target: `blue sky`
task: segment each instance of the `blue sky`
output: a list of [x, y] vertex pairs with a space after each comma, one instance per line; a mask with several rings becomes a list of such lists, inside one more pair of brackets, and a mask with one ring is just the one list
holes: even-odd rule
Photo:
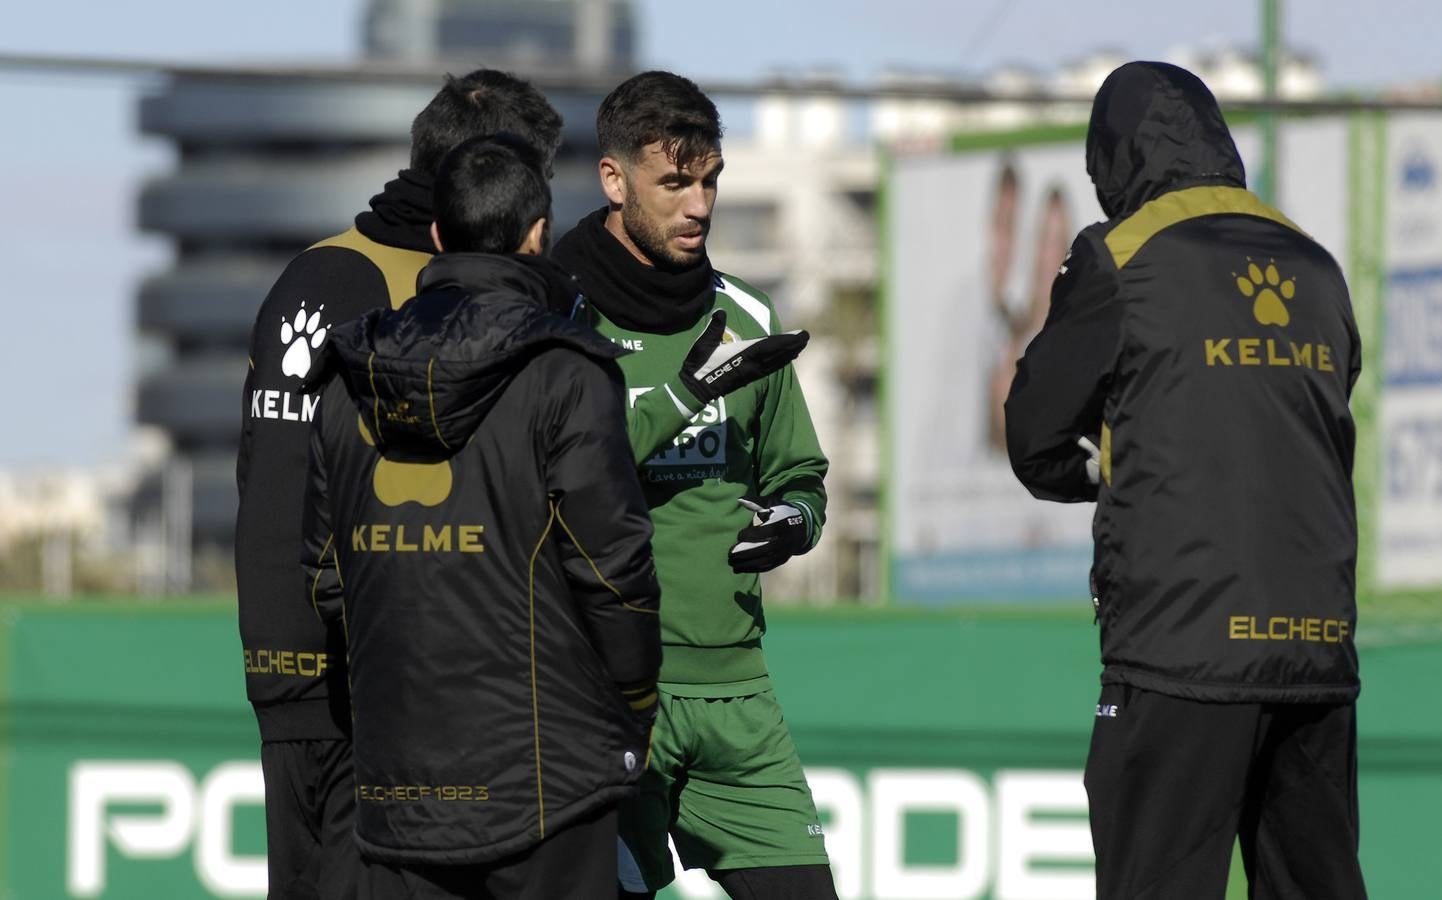
[[[131, 386], [138, 360], [133, 325], [133, 290], [144, 274], [167, 264], [165, 242], [135, 234], [133, 202], [143, 178], [169, 165], [168, 150], [135, 135], [137, 80], [61, 77], [0, 71], [0, 115], [7, 125], [0, 188], [7, 214], [0, 218], [0, 246], [5, 247], [8, 350], [0, 359], [0, 381], [33, 397], [32, 415], [12, 418], [0, 446], [0, 468], [104, 463], [122, 460], [131, 446]], [[1255, 45], [1259, 16], [1254, 0], [1168, 2], [1137, 0], [1084, 4], [1060, 0], [789, 0], [726, 0], [709, 4], [637, 0], [642, 63], [705, 78], [748, 79], [772, 72], [828, 69], [862, 82], [890, 65], [980, 74], [1003, 64], [1019, 64], [1045, 71], [1104, 47], [1135, 57], [1163, 58], [1182, 45]], [[105, 3], [88, 0], [15, 1], [6, 11], [0, 53], [86, 55], [192, 61], [335, 61], [358, 54], [363, 0], [248, 0], [244, 3], [150, 0]], [[1435, 13], [1427, 0], [1374, 0], [1364, 5], [1342, 0], [1305, 0], [1288, 4], [1284, 16], [1288, 43], [1318, 57], [1329, 85], [1364, 87], [1442, 77]]]

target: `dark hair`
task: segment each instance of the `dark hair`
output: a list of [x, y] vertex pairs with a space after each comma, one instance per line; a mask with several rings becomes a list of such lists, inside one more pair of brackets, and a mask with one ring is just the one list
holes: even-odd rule
[[702, 159], [719, 148], [723, 130], [715, 104], [689, 79], [666, 71], [648, 71], [632, 77], [614, 89], [601, 103], [597, 116], [597, 139], [602, 156], [613, 156], [629, 162], [637, 160], [644, 146], [659, 142], [670, 161], [684, 168]]
[[541, 171], [541, 155], [524, 139], [510, 133], [466, 140], [444, 157], [437, 172], [433, 196], [434, 214], [443, 249], [448, 252], [515, 253], [536, 219], [550, 219], [551, 194], [547, 180]]
[[454, 147], [472, 138], [506, 132], [518, 137], [536, 150], [543, 159], [542, 172], [550, 178], [554, 157], [560, 141], [562, 118], [541, 93], [528, 82], [498, 70], [480, 69], [458, 78], [448, 75], [445, 84], [413, 121], [411, 131], [411, 168], [435, 175], [442, 160]]

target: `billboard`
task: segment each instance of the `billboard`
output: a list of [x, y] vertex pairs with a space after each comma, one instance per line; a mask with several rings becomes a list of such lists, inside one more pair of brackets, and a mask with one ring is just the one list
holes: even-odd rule
[[[842, 900], [982, 900], [1094, 900], [1092, 839], [1086, 817], [1087, 805], [1081, 770], [1000, 770], [984, 773], [965, 768], [881, 767], [859, 770], [808, 766], [806, 776], [823, 819], [837, 893]], [[724, 900], [726, 894], [701, 870], [682, 873], [674, 887], [660, 896], [682, 900]]]
[[1046, 318], [1051, 282], [1077, 230], [1101, 216], [1075, 140], [1059, 143], [896, 160], [887, 191], [890, 254], [888, 284], [889, 523], [893, 595], [923, 602], [951, 600], [1002, 602], [1035, 597], [1083, 596], [1090, 557], [1090, 508], [1083, 506], [1058, 507], [1036, 503], [1012, 475], [1006, 455], [1002, 408], [1018, 356]]
[[[232, 607], [0, 607], [0, 898], [264, 897], [266, 889], [264, 821], [258, 734], [243, 690], [243, 659]], [[788, 634], [772, 668], [816, 795], [842, 898], [1090, 898], [1092, 857], [1079, 762], [1084, 757], [1094, 672], [1059, 691], [1042, 692], [1026, 677], [1003, 689], [952, 691], [959, 672], [986, 660], [953, 658], [951, 648], [1066, 643], [1046, 651], [1059, 664], [1091, 669], [1089, 642], [1069, 639], [1084, 623], [1001, 624], [981, 632], [913, 620], [795, 627], [782, 612], [772, 627]], [[661, 897], [677, 900], [723, 896], [703, 872], [689, 872]], [[868, 655], [886, 667], [885, 675], [856, 666], [837, 650], [877, 639], [885, 645]], [[902, 690], [920, 670], [899, 663], [928, 650], [939, 678], [927, 689]], [[844, 692], [853, 702], [835, 704], [828, 689]]]
[[1414, 114], [1392, 116], [1387, 128], [1385, 162], [1384, 331], [1381, 358], [1371, 361], [1382, 368], [1380, 408], [1381, 443], [1376, 576], [1380, 585], [1397, 589], [1442, 584], [1442, 167], [1442, 117]]
[[[859, 769], [812, 766], [805, 771], [823, 821], [840, 898], [980, 900], [1090, 900], [1094, 897], [1091, 842], [1081, 769], [1007, 769], [985, 772], [964, 768], [887, 766]], [[188, 765], [170, 754], [146, 758], [75, 759], [69, 762], [65, 778], [64, 893], [50, 893], [59, 887], [58, 871], [44, 881], [47, 896], [91, 897], [265, 897], [267, 884], [263, 832], [263, 783], [259, 762], [246, 758]], [[678, 882], [660, 896], [674, 900], [724, 900], [725, 894], [702, 870], [683, 872], [677, 862]]]
[[[1098, 692], [1094, 629], [1085, 615], [1018, 616], [896, 611], [822, 616], [776, 611], [767, 644], [771, 671], [821, 812], [840, 897], [844, 900], [1092, 900], [1092, 857], [1081, 776]], [[28, 900], [66, 897], [141, 898], [263, 897], [266, 888], [263, 792], [254, 719], [244, 699], [241, 650], [232, 607], [0, 606], [0, 897]], [[1442, 701], [1431, 687], [1442, 664], [1442, 643], [1431, 641], [1361, 650], [1368, 685], [1359, 704], [1363, 862], [1374, 896], [1411, 897], [1442, 879], [1435, 814], [1442, 806]], [[702, 872], [690, 872], [661, 896], [669, 900], [705, 900], [722, 896]]]

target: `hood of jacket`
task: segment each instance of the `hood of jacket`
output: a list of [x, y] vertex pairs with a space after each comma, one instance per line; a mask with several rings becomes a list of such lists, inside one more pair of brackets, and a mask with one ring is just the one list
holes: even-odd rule
[[1181, 67], [1155, 62], [1132, 62], [1119, 67], [1108, 76], [1095, 97], [1086, 142], [1087, 169], [1095, 186], [1100, 205], [1109, 218], [1130, 215], [1151, 199], [1177, 188], [1214, 184], [1246, 187], [1243, 164], [1214, 96], [1201, 80]]
[[384, 457], [397, 461], [428, 462], [449, 458], [463, 447], [517, 373], [538, 351], [552, 345], [564, 345], [597, 359], [612, 360], [627, 352], [569, 316], [584, 302], [574, 280], [550, 260], [535, 256], [450, 253], [437, 256], [419, 275], [420, 293], [397, 310], [378, 309], [333, 329], [324, 347], [320, 377], [338, 372], [372, 441]]

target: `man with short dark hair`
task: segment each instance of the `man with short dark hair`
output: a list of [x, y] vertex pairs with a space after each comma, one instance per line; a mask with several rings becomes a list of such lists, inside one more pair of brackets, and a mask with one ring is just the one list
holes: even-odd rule
[[1360, 343], [1343, 274], [1328, 252], [1277, 211], [1246, 190], [1242, 162], [1215, 99], [1199, 78], [1173, 65], [1134, 61], [1110, 73], [1096, 96], [1086, 142], [1086, 163], [1107, 220], [1082, 230], [1055, 280], [1048, 319], [1021, 359], [1005, 408], [1008, 451], [1017, 476], [1039, 499], [1096, 502], [1093, 598], [1101, 630], [1102, 684], [1085, 776], [1100, 898], [1221, 898], [1226, 887], [1234, 842], [1239, 842], [1252, 897], [1361, 900], [1366, 894], [1357, 854], [1355, 575], [1357, 531], [1351, 475], [1356, 434], [1347, 399], [1360, 371]]
[[547, 179], [551, 178], [555, 154], [560, 142], [562, 118], [543, 95], [526, 81], [497, 70], [480, 69], [458, 78], [448, 76], [444, 85], [413, 121], [411, 135], [411, 170], [435, 174], [445, 156], [462, 143], [480, 136], [509, 133], [539, 152], [542, 172]]
[[305, 566], [317, 612], [346, 631], [354, 727], [355, 835], [365, 861], [360, 900], [479, 897], [593, 900], [615, 890], [616, 805], [644, 770], [660, 660], [659, 594], [650, 547], [651, 526], [626, 439], [621, 377], [614, 360], [626, 352], [570, 317], [578, 302], [576, 282], [543, 256], [551, 197], [538, 158], [523, 142], [504, 136], [467, 142], [447, 156], [436, 179], [435, 259], [420, 273], [419, 294], [397, 310], [379, 309], [331, 330], [317, 381], [330, 378], [312, 430], [305, 510]]
[[240, 499], [236, 533], [236, 573], [247, 691], [258, 718], [265, 783], [269, 889], [271, 898], [350, 897], [358, 863], [351, 834], [354, 803], [349, 744], [350, 729], [343, 633], [318, 621], [308, 603], [308, 588], [297, 562], [308, 429], [318, 400], [303, 395], [298, 386], [311, 370], [315, 353], [331, 327], [374, 308], [398, 306], [414, 293], [417, 272], [432, 258], [432, 175], [446, 151], [467, 138], [504, 131], [515, 133], [540, 153], [547, 172], [560, 137], [561, 118], [540, 93], [525, 82], [501, 72], [482, 70], [450, 79], [413, 121], [411, 165], [371, 200], [371, 210], [357, 216], [353, 228], [316, 244], [289, 262], [261, 306], [251, 335], [250, 368], [243, 394], [243, 428], [236, 473]]
[[705, 247], [721, 167], [721, 126], [715, 106], [691, 81], [670, 73], [648, 71], [618, 86], [598, 111], [599, 174], [608, 205], [585, 219], [557, 245], [556, 256], [581, 282], [601, 333], [635, 352], [619, 361], [628, 386], [630, 439], [655, 527], [656, 563], [668, 603], [661, 623], [665, 648], [661, 681], [661, 710], [652, 746], [652, 764], [635, 796], [622, 805], [622, 895], [651, 895], [674, 879], [667, 841], [668, 828], [686, 868], [704, 868], [733, 898], [835, 898], [829, 863], [811, 793], [770, 683], [761, 643], [765, 628], [759, 575], [816, 545], [825, 518], [824, 459], [790, 361], [805, 344], [805, 333], [784, 333], [768, 297], [739, 279], [712, 269]]
[[[543, 256], [550, 248], [551, 194], [543, 173], [543, 158], [518, 135], [502, 133], [462, 144], [439, 174], [434, 192], [434, 221], [431, 231], [433, 243], [440, 252], [500, 255], [518, 253], [530, 257]], [[549, 272], [557, 267], [534, 259], [517, 259], [512, 262], [536, 265]], [[570, 318], [573, 310], [568, 307], [562, 310]], [[450, 265], [457, 265], [458, 257], [451, 258]]]

